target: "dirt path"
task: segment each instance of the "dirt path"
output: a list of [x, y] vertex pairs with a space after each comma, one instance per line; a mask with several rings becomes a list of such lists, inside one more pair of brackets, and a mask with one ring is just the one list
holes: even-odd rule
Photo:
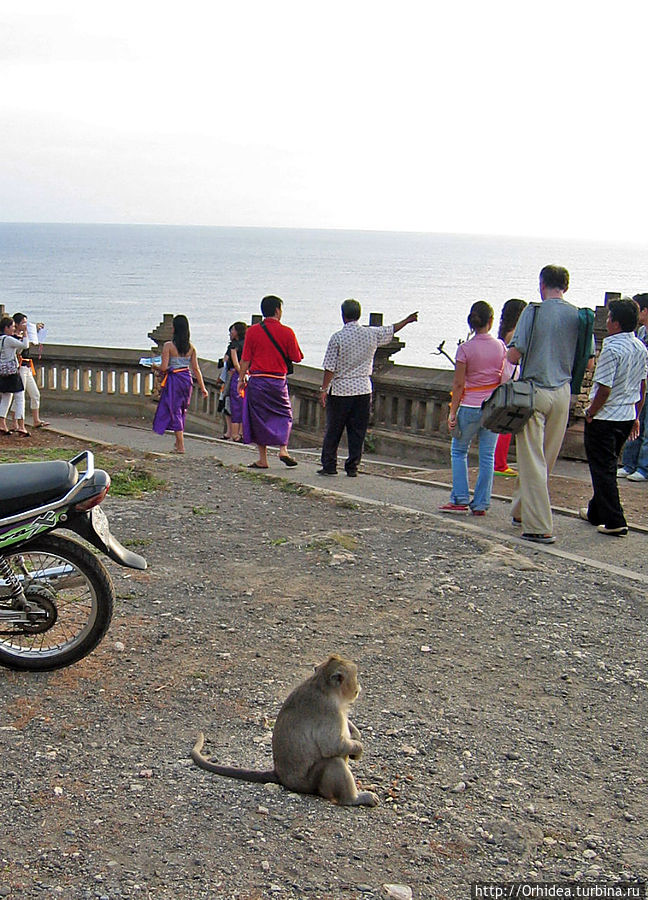
[[[409, 886], [415, 898], [468, 899], [471, 881], [612, 881], [647, 877], [647, 784], [646, 601], [643, 590], [609, 576], [508, 547], [417, 516], [323, 499], [280, 479], [271, 482], [200, 459], [155, 463], [170, 487], [140, 500], [109, 499], [105, 505], [115, 534], [151, 562], [146, 574], [111, 567], [119, 599], [109, 636], [91, 657], [67, 671], [31, 676], [0, 670], [3, 783], [0, 896], [84, 898], [334, 898], [385, 898], [384, 883]], [[289, 690], [332, 650], [355, 659], [364, 688], [353, 714], [364, 740], [365, 757], [353, 766], [359, 782], [381, 796], [377, 809], [342, 809], [315, 798], [209, 776], [187, 758], [198, 729], [208, 737], [207, 751], [223, 762], [268, 768], [271, 721]]]

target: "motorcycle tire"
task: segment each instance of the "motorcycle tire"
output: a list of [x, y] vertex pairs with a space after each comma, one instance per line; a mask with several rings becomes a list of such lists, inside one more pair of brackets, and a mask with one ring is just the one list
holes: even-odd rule
[[108, 571], [92, 551], [74, 538], [49, 534], [33, 541], [14, 552], [5, 552], [5, 557], [20, 578], [24, 573], [11, 561], [19, 556], [30, 575], [30, 582], [25, 588], [27, 599], [48, 612], [46, 623], [21, 630], [17, 628], [8, 629], [0, 626], [0, 665], [16, 670], [45, 671], [72, 665], [88, 655], [99, 643], [108, 629], [112, 616], [114, 600], [114, 588]]

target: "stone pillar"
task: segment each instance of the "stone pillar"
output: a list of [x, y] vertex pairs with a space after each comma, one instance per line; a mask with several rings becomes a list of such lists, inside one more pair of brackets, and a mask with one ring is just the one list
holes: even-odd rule
[[162, 320], [155, 329], [147, 335], [156, 345], [151, 351], [156, 355], [161, 355], [163, 344], [172, 339], [173, 333], [173, 314], [165, 313]]
[[[405, 343], [394, 336], [388, 344], [378, 347], [375, 354], [373, 366], [373, 372], [379, 372], [394, 365], [394, 361], [389, 358], [404, 348]], [[383, 313], [370, 313], [369, 320], [369, 325], [379, 327], [383, 325]]]

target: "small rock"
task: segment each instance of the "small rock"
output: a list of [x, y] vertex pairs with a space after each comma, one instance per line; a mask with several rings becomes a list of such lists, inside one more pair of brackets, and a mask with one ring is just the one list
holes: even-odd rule
[[587, 850], [583, 851], [582, 855], [584, 859], [592, 859], [596, 858], [597, 854], [593, 849], [585, 849]]
[[464, 781], [460, 781], [451, 788], [451, 792], [456, 793], [463, 793], [466, 789], [466, 784]]
[[115, 641], [114, 647], [117, 652], [122, 652], [125, 650], [125, 646], [121, 641], [117, 641], [116, 643]]
[[410, 887], [406, 885], [396, 884], [383, 884], [383, 889], [387, 897], [392, 898], [392, 900], [412, 900], [413, 895]]

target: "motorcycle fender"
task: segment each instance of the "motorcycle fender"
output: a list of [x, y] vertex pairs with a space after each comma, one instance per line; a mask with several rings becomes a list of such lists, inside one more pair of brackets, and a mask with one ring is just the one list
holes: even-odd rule
[[64, 526], [72, 530], [115, 562], [123, 566], [143, 570], [147, 568], [147, 562], [143, 557], [127, 549], [117, 540], [112, 535], [107, 517], [101, 508], [97, 506], [87, 512], [70, 519]]

